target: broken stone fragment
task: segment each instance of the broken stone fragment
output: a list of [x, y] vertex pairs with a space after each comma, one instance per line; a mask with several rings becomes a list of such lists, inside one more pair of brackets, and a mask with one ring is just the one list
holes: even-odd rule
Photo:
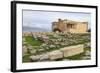
[[28, 51], [28, 48], [25, 46], [23, 46], [22, 49], [22, 53], [23, 57]]
[[50, 52], [49, 55], [50, 60], [54, 60], [58, 59], [63, 58], [63, 53], [61, 51], [57, 50], [56, 51]]
[[55, 48], [55, 45], [51, 45], [48, 47], [52, 48]]
[[40, 55], [35, 55], [37, 56], [33, 55], [31, 57], [30, 55], [30, 60], [33, 61], [38, 61], [40, 59]]
[[91, 54], [91, 52], [90, 51], [86, 51], [85, 54], [86, 56], [90, 56]]
[[46, 50], [42, 48], [41, 50], [41, 48], [36, 51], [40, 52], [44, 52]]
[[32, 54], [34, 54], [38, 51], [35, 49], [34, 49], [30, 50], [31, 55]]
[[91, 43], [85, 43], [84, 46], [84, 48], [90, 48], [91, 47]]
[[84, 56], [86, 57], [82, 57], [82, 59], [87, 60], [92, 58], [89, 56]]
[[49, 61], [49, 55], [47, 54], [43, 54], [42, 56], [41, 54], [40, 61]]
[[29, 45], [28, 48], [30, 50], [34, 49], [33, 48], [33, 46]]

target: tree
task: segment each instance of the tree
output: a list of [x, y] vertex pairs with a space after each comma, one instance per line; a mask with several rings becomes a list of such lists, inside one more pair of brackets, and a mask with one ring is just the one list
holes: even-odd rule
[[91, 32], [91, 29], [88, 29], [88, 32]]

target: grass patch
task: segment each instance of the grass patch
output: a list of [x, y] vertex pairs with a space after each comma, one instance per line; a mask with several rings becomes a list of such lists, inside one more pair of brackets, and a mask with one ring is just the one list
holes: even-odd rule
[[34, 39], [32, 36], [24, 36], [25, 40], [25, 43], [26, 41], [28, 45], [29, 44], [33, 46], [40, 46], [43, 42], [39, 40]]
[[29, 60], [30, 55], [29, 54], [24, 56], [23, 57], [22, 62], [26, 63], [24, 62], [30, 62], [30, 58]]

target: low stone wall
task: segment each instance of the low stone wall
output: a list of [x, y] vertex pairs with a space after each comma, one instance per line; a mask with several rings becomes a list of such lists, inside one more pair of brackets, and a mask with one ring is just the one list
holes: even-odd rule
[[23, 32], [23, 34], [21, 35], [26, 36], [32, 36], [32, 34], [36, 34], [37, 36], [37, 34], [48, 35], [52, 35], [56, 33], [53, 32]]
[[[61, 48], [61, 49], [50, 52], [46, 53], [47, 54], [38, 55], [34, 56], [34, 55], [30, 57], [31, 60], [36, 61], [41, 61], [41, 57], [42, 59], [42, 61], [49, 60], [47, 61], [51, 60], [62, 59], [60, 58], [66, 57], [73, 56], [84, 52], [84, 45], [75, 45], [77, 46], [72, 46]], [[44, 55], [45, 55], [45, 56], [44, 57]], [[38, 59], [37, 60], [37, 58], [38, 58]]]
[[30, 32], [23, 32], [22, 36], [32, 36], [32, 33]]

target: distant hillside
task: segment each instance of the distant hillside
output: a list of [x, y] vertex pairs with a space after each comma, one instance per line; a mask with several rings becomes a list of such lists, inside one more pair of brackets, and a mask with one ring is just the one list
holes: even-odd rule
[[47, 29], [42, 28], [32, 27], [23, 26], [23, 32], [47, 32], [52, 31]]

